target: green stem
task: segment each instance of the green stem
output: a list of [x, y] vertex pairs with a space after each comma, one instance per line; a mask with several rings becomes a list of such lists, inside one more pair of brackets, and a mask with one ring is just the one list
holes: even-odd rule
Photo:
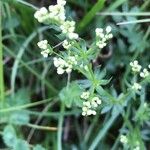
[[57, 139], [57, 150], [62, 150], [62, 137], [63, 127], [62, 129], [64, 117], [65, 105], [63, 102], [61, 105], [61, 109], [60, 114], [58, 126]]
[[96, 137], [92, 143], [89, 148], [89, 150], [95, 150], [95, 148], [96, 148], [98, 144], [102, 139], [105, 135], [115, 120], [118, 116], [119, 115], [119, 111], [118, 113], [112, 115], [111, 117], [103, 128], [104, 129], [100, 129]]
[[28, 123], [28, 124], [25, 125], [27, 126], [35, 129], [42, 130], [46, 130], [51, 131], [49, 130], [55, 131], [58, 129], [56, 127], [42, 126], [37, 125]]
[[52, 98], [48, 98], [50, 99], [47, 99], [35, 102], [23, 105], [11, 107], [9, 108], [5, 108], [0, 110], [0, 113], [7, 112], [15, 111], [23, 109], [32, 107], [46, 103], [52, 100]]
[[2, 101], [2, 105], [5, 97], [4, 84], [4, 80], [3, 65], [3, 55], [2, 40], [2, 4], [0, 1], [0, 100]]

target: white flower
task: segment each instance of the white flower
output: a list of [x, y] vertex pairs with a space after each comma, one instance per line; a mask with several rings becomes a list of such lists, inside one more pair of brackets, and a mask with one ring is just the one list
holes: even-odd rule
[[47, 49], [48, 43], [48, 41], [46, 40], [41, 40], [43, 41], [39, 41], [37, 44], [39, 48], [43, 49]]
[[94, 115], [96, 115], [96, 111], [93, 110], [92, 113]]
[[84, 99], [88, 99], [90, 95], [90, 92], [86, 91], [88, 92], [84, 92], [81, 94], [81, 98]]
[[99, 106], [101, 103], [101, 99], [100, 101], [99, 97], [93, 97], [92, 100], [93, 101], [97, 103]]
[[108, 26], [106, 28], [106, 33], [110, 33], [111, 32], [111, 28], [112, 27]]
[[150, 68], [150, 63], [148, 66], [149, 70]]
[[84, 106], [85, 107], [82, 107], [83, 112], [84, 111], [87, 111], [88, 109], [88, 108]]
[[144, 107], [146, 108], [147, 107], [147, 103], [145, 101], [144, 103]]
[[42, 7], [42, 8], [35, 12], [34, 16], [39, 22], [43, 22], [46, 18], [47, 13], [48, 15], [48, 10], [44, 7]]
[[89, 108], [91, 108], [91, 103], [88, 101], [84, 102], [83, 101], [83, 106], [85, 106]]
[[93, 112], [90, 108], [87, 112], [87, 115], [92, 115], [93, 113]]
[[54, 57], [53, 60], [54, 65], [57, 69], [57, 73], [59, 74], [63, 74], [64, 72], [69, 73], [72, 71], [73, 65], [76, 65], [77, 63], [76, 58], [74, 56], [70, 56], [69, 55], [68, 60], [63, 60], [62, 58], [58, 58]]
[[108, 38], [110, 39], [113, 38], [113, 34], [108, 34]]
[[62, 67], [63, 68], [66, 63], [62, 58], [58, 58], [54, 57], [53, 59], [54, 63], [54, 66], [57, 67]]
[[82, 113], [83, 116], [86, 116], [86, 112], [84, 110]]
[[73, 21], [65, 21], [60, 27], [62, 31], [62, 33], [66, 34], [67, 37], [72, 40], [75, 39], [77, 39], [79, 37], [77, 33], [74, 33], [75, 27], [75, 22]]
[[[96, 115], [96, 113], [95, 108], [99, 106], [97, 105], [101, 104], [96, 102], [99, 102], [100, 99], [98, 97], [94, 97], [93, 99], [92, 97], [92, 101], [85, 101], [83, 102], [82, 113], [83, 116]], [[89, 93], [90, 95], [89, 91], [87, 94], [87, 92], [83, 92], [81, 96], [81, 98], [82, 98], [87, 100], [89, 97]]]
[[138, 83], [134, 83], [132, 87], [132, 89], [137, 90], [141, 90], [142, 86]]
[[75, 66], [77, 64], [76, 57], [73, 56], [69, 56], [68, 59], [68, 63], [72, 65], [74, 64]]
[[71, 73], [72, 69], [73, 68], [67, 68], [66, 71], [67, 73]]
[[140, 72], [141, 68], [142, 68], [141, 65], [139, 65], [137, 60], [136, 60], [132, 62], [130, 62], [130, 65], [133, 72]]
[[108, 26], [106, 28], [106, 33], [103, 32], [105, 31], [101, 28], [96, 28], [95, 32], [96, 32], [97, 41], [96, 42], [96, 46], [97, 46], [101, 49], [105, 47], [107, 45], [106, 41], [107, 43], [107, 40], [111, 39], [113, 36], [111, 32], [111, 28], [112, 27]]
[[96, 36], [98, 36], [102, 34], [103, 34], [103, 29], [101, 28], [96, 28], [95, 33], [96, 31]]
[[146, 78], [149, 74], [149, 72], [146, 68], [142, 70], [144, 71], [140, 73], [140, 75], [142, 78]]
[[66, 2], [65, 0], [57, 0], [57, 4], [63, 6], [67, 3]]
[[64, 45], [62, 46], [66, 49], [68, 49], [72, 46], [71, 45], [68, 41], [69, 40], [64, 40], [62, 45]]
[[106, 43], [101, 41], [99, 41], [95, 44], [100, 48], [104, 48], [106, 45]]
[[41, 55], [43, 55], [43, 57], [47, 58], [49, 53], [49, 49], [48, 49], [41, 51]]
[[73, 33], [75, 29], [75, 22], [73, 21], [65, 21], [60, 27], [63, 33]]
[[49, 18], [53, 19], [59, 22], [61, 22], [65, 20], [66, 19], [65, 14], [65, 10], [63, 5], [50, 5], [49, 8]]
[[83, 111], [82, 114], [83, 116], [96, 115], [96, 111], [88, 108], [87, 107], [83, 107], [82, 110]]
[[92, 101], [91, 104], [93, 107], [98, 107], [98, 104], [94, 101]]
[[57, 69], [57, 73], [59, 74], [63, 74], [65, 71], [63, 68], [59, 67]]
[[125, 135], [121, 135], [120, 138], [120, 142], [124, 144], [127, 144], [128, 142], [128, 140], [126, 136]]
[[88, 66], [86, 65], [85, 64], [84, 68], [87, 72], [88, 70]]
[[132, 150], [140, 150], [140, 148], [141, 147], [137, 146]]
[[111, 28], [112, 27], [108, 26], [106, 28], [106, 33], [103, 32], [105, 31], [101, 28], [96, 28], [95, 32], [96, 32], [97, 41], [96, 44], [100, 49], [105, 47], [107, 45], [106, 42], [108, 40], [112, 38], [113, 36], [111, 32], [110, 34], [111, 30]]
[[77, 33], [68, 33], [68, 38], [72, 40], [74, 39], [78, 39], [78, 37], [79, 37]]
[[48, 12], [48, 10], [44, 7], [43, 6], [40, 10], [41, 14], [46, 15]]

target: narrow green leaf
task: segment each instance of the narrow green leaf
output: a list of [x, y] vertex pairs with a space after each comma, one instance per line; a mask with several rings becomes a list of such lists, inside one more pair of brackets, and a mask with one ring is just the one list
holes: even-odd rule
[[105, 0], [98, 0], [98, 1], [86, 15], [81, 21], [78, 26], [77, 29], [78, 32], [82, 31], [82, 29], [86, 27], [95, 16], [97, 12], [101, 10], [104, 6], [104, 4]]

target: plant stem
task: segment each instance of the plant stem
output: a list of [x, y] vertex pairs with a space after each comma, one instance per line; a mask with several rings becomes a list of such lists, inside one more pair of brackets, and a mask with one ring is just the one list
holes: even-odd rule
[[3, 65], [3, 55], [2, 40], [2, 2], [0, 2], [0, 99], [2, 102], [2, 106], [4, 101], [5, 96], [4, 85], [4, 80]]
[[58, 129], [56, 127], [42, 126], [37, 125], [28, 123], [27, 126], [35, 129], [43, 130], [47, 130], [52, 131], [50, 130], [55, 131]]
[[65, 109], [65, 105], [62, 101], [61, 108], [61, 109], [60, 113], [58, 126], [57, 139], [57, 150], [62, 150], [62, 134], [63, 130], [62, 125], [63, 127], [64, 113]]
[[105, 135], [115, 120], [118, 116], [119, 115], [119, 111], [118, 113], [112, 115], [111, 117], [103, 128], [102, 130], [101, 128], [93, 142], [92, 143], [89, 148], [89, 150], [95, 150], [95, 148], [96, 148], [98, 144], [102, 139]]
[[51, 99], [53, 98], [48, 98], [50, 99], [47, 99], [35, 102], [23, 105], [11, 107], [9, 108], [5, 108], [0, 110], [0, 113], [8, 112], [15, 111], [23, 109], [32, 107], [46, 103], [53, 100]]

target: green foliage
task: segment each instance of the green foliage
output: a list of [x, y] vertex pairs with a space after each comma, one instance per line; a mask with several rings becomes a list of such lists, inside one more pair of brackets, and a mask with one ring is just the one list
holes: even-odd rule
[[[0, 145], [0, 149], [25, 150], [72, 150], [70, 149], [93, 150], [101, 149], [112, 150], [144, 150], [149, 149], [150, 131], [149, 132], [150, 123], [149, 86], [150, 80], [150, 54], [149, 49], [150, 45], [149, 8], [150, 1], [132, 1], [122, 0], [110, 1], [100, 0], [96, 1], [78, 0], [68, 0], [65, 6], [66, 16], [66, 20], [70, 21], [75, 20], [77, 29], [72, 32], [78, 34], [79, 38], [71, 39], [68, 34], [72, 30], [71, 26], [67, 32], [62, 27], [64, 24], [63, 15], [58, 19], [59, 13], [54, 15], [52, 19], [47, 19], [40, 24], [34, 19], [34, 13], [41, 7], [47, 7], [56, 3], [51, 1], [15, 0], [0, 0], [0, 8], [2, 20], [0, 24], [0, 31], [4, 34], [0, 38], [0, 124], [0, 138], [3, 142]], [[111, 26], [112, 30], [113, 38], [106, 41], [107, 45], [101, 48], [102, 44], [98, 44], [101, 36], [105, 36], [106, 26]], [[36, 43], [46, 39], [48, 43], [46, 49], [39, 48]], [[95, 28], [102, 28], [104, 35], [97, 36], [95, 32]], [[62, 58], [61, 64], [54, 64], [54, 58]], [[132, 68], [141, 66], [140, 72], [134, 72]], [[39, 52], [47, 53], [49, 57], [42, 58]], [[64, 48], [64, 40], [70, 43], [69, 48]], [[129, 62], [133, 62], [138, 59], [138, 65], [131, 66]], [[58, 9], [51, 11], [54, 13]], [[93, 115], [89, 115], [92, 111]]]
[[41, 145], [37, 145], [32, 149], [35, 150], [45, 150]]
[[3, 133], [3, 139], [5, 143], [8, 147], [13, 147], [13, 144], [14, 146], [17, 140], [16, 133], [14, 127], [12, 125], [8, 125], [6, 126], [5, 127]]
[[29, 115], [24, 111], [16, 111], [18, 112], [14, 112], [13, 115], [12, 113], [9, 119], [9, 122], [13, 124], [20, 125], [24, 125], [29, 123]]
[[28, 143], [26, 141], [18, 139], [13, 147], [13, 150], [21, 150], [19, 149], [26, 150], [30, 150]]
[[82, 105], [82, 100], [80, 98], [81, 93], [81, 89], [77, 83], [75, 82], [71, 82], [73, 83], [70, 83], [69, 87], [64, 87], [61, 91], [59, 95], [60, 96], [60, 100], [62, 100], [63, 104], [64, 102], [67, 107], [72, 107], [73, 104], [77, 104], [76, 105], [81, 107]]

